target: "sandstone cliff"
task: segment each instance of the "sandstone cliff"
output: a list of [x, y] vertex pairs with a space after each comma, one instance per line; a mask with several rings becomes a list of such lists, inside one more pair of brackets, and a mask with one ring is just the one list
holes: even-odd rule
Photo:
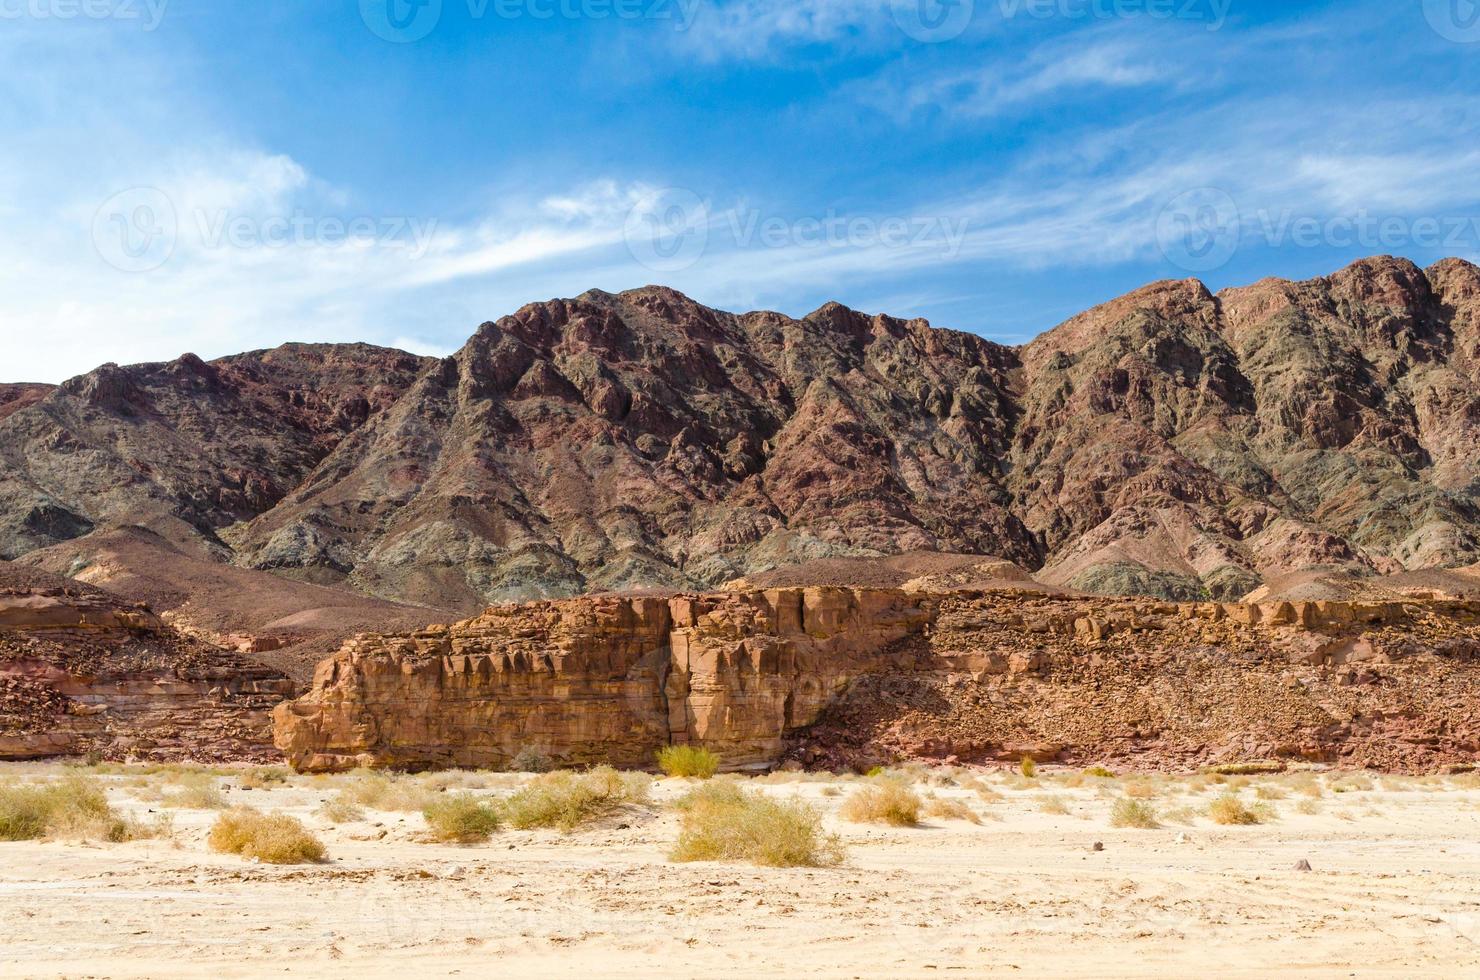
[[0, 760], [93, 754], [110, 759], [266, 760], [278, 757], [272, 745], [269, 709], [294, 693], [293, 684], [282, 674], [237, 653], [186, 637], [171, 629], [146, 607], [130, 605], [89, 586], [0, 562]]
[[507, 765], [526, 748], [563, 764], [649, 765], [659, 746], [685, 742], [715, 749], [730, 768], [772, 765], [788, 755], [810, 764], [849, 764], [924, 756], [976, 762], [1030, 754], [1044, 761], [1127, 761], [1164, 766], [1253, 757], [1289, 757], [1415, 771], [1480, 755], [1480, 601], [1188, 603], [1073, 598], [1020, 592], [942, 592], [816, 587], [669, 596], [605, 596], [493, 608], [475, 619], [401, 636], [358, 638], [321, 665], [307, 694], [275, 709], [276, 742], [293, 765], [309, 772], [365, 765], [410, 768]]

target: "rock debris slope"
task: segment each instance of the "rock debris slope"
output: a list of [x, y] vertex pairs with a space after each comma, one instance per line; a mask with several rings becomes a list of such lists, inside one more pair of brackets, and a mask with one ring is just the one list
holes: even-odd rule
[[212, 559], [390, 599], [471, 613], [488, 603], [638, 587], [696, 591], [798, 562], [928, 551], [1001, 556], [1053, 585], [1096, 593], [1232, 600], [1292, 572], [1361, 576], [1476, 564], [1480, 553], [1480, 269], [1455, 259], [1422, 270], [1402, 259], [1376, 258], [1309, 282], [1270, 280], [1213, 295], [1196, 280], [1157, 283], [1077, 316], [1021, 348], [830, 304], [805, 317], [713, 311], [663, 287], [537, 303], [481, 328], [456, 355], [439, 361], [365, 346], [294, 346], [217, 361], [102, 368], [52, 390], [30, 387], [0, 396], [0, 558], [68, 544], [70, 561], [87, 564], [90, 535], [133, 524]]
[[1407, 771], [1473, 761], [1480, 748], [1480, 722], [1472, 709], [1480, 689], [1480, 601], [1186, 603], [997, 592], [808, 587], [665, 596], [600, 596], [495, 607], [468, 621], [395, 636], [361, 636], [321, 664], [306, 695], [275, 709], [276, 744], [300, 771], [333, 771], [365, 765], [392, 768], [505, 767], [527, 750], [560, 763], [647, 766], [664, 744], [698, 744], [717, 751], [729, 768], [775, 765], [786, 754], [808, 765], [861, 765], [919, 757], [975, 762], [1022, 757], [1077, 763], [1112, 760], [1161, 767], [1256, 758], [1284, 758]]

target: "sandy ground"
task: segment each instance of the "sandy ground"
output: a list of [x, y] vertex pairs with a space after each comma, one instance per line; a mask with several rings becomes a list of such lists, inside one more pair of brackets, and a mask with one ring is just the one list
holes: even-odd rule
[[[658, 781], [654, 807], [575, 834], [508, 830], [475, 847], [423, 843], [420, 814], [375, 811], [336, 828], [314, 812], [347, 777], [294, 778], [288, 785], [244, 791], [226, 776], [227, 798], [301, 816], [331, 847], [326, 865], [261, 866], [206, 850], [212, 810], [174, 810], [175, 840], [110, 844], [0, 842], [0, 976], [202, 976], [686, 976], [937, 977], [952, 974], [1063, 977], [1269, 976], [1480, 976], [1480, 781], [1323, 776], [1297, 793], [1295, 777], [1258, 777], [1238, 789], [1251, 804], [1263, 785], [1274, 819], [1259, 826], [1225, 828], [1196, 813], [1228, 786], [1182, 777], [1148, 783], [1165, 826], [1151, 830], [1111, 829], [1108, 812], [1127, 782], [1044, 772], [1036, 779], [959, 771], [921, 778], [916, 790], [968, 803], [984, 822], [932, 819], [913, 829], [842, 823], [835, 810], [860, 781], [775, 776], [747, 782], [763, 792], [811, 799], [849, 844], [846, 864], [830, 869], [774, 869], [666, 860], [679, 818], [664, 806], [688, 788], [682, 780]], [[117, 807], [146, 815], [152, 783], [170, 776], [104, 776]], [[468, 786], [505, 793], [523, 776], [471, 777]], [[0, 778], [50, 778], [59, 768], [0, 766]], [[1043, 812], [1050, 796], [1069, 813]]]

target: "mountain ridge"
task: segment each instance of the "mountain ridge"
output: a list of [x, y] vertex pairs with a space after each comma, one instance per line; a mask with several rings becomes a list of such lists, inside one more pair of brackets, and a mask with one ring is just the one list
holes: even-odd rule
[[1159, 281], [1080, 313], [1020, 347], [830, 302], [798, 320], [775, 312], [724, 313], [662, 286], [539, 302], [480, 326], [457, 353], [439, 360], [366, 345], [292, 345], [204, 362], [192, 355], [165, 364], [97, 368], [0, 417], [0, 558], [68, 546], [84, 561], [89, 532], [134, 523], [220, 560], [390, 599], [463, 610], [492, 601], [635, 587], [699, 588], [800, 561], [930, 550], [1000, 555], [1036, 571], [1049, 584], [1091, 591], [1234, 599], [1276, 574], [1321, 567], [1371, 574], [1480, 560], [1480, 269], [1454, 258], [1422, 270], [1406, 260], [1378, 256], [1304, 283], [1274, 278], [1213, 293], [1197, 279]]

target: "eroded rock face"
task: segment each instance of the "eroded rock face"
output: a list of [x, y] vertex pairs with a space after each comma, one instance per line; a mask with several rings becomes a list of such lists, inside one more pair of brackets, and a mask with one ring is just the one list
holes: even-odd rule
[[206, 363], [188, 356], [167, 364], [101, 368], [52, 390], [0, 391], [0, 556], [14, 556], [136, 523], [192, 554], [467, 615], [489, 603], [646, 588], [700, 591], [798, 562], [935, 550], [1004, 557], [1062, 588], [1183, 600], [1237, 599], [1292, 571], [1369, 575], [1475, 564], [1480, 546], [1480, 269], [1456, 259], [1426, 268], [1381, 256], [1305, 282], [1272, 279], [1214, 294], [1196, 280], [1155, 283], [1074, 317], [1021, 348], [831, 303], [798, 320], [772, 312], [723, 313], [660, 286], [535, 303], [479, 328], [455, 356], [433, 360], [361, 345], [292, 346]]
[[398, 637], [361, 636], [321, 665], [309, 692], [275, 710], [276, 743], [299, 770], [326, 771], [361, 765], [394, 767], [505, 766], [526, 748], [564, 764], [649, 765], [660, 746], [680, 742], [712, 748], [730, 768], [771, 765], [788, 755], [810, 764], [848, 764], [918, 756], [981, 761], [1030, 753], [1045, 761], [1133, 759], [1149, 767], [1271, 755], [1415, 770], [1480, 754], [1480, 724], [1470, 708], [1480, 690], [1480, 602], [1457, 600], [1408, 603], [1280, 602], [1247, 605], [1086, 599], [1004, 592], [934, 592], [831, 587], [667, 596], [606, 596], [494, 608], [469, 621]]
[[93, 754], [109, 759], [263, 761], [279, 757], [271, 742], [270, 708], [295, 692], [292, 683], [280, 673], [233, 652], [179, 635], [145, 607], [134, 607], [89, 586], [0, 562], [0, 760]]

